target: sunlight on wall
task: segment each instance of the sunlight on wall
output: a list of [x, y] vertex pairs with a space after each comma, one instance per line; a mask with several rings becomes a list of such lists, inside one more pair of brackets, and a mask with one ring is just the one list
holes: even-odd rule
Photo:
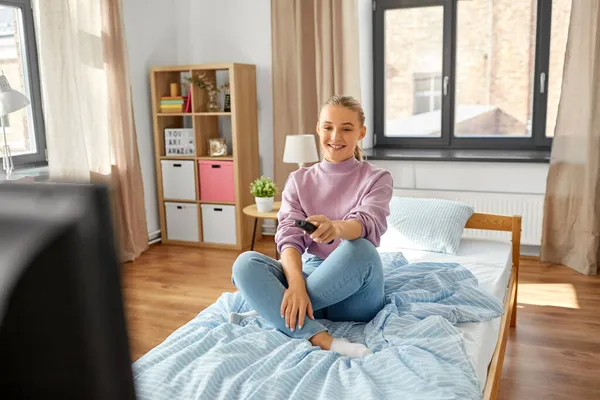
[[518, 303], [524, 304], [546, 306], [553, 306], [558, 307], [580, 309], [577, 297], [576, 291], [572, 284], [562, 283], [519, 283], [518, 288]]

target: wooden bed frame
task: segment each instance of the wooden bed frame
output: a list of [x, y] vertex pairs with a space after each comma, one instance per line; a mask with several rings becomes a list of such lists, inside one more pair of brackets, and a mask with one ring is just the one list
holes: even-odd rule
[[521, 224], [521, 216], [515, 216], [511, 217], [499, 215], [478, 213], [474, 213], [466, 224], [466, 228], [475, 229], [512, 232], [512, 270], [504, 305], [504, 313], [501, 320], [499, 334], [494, 352], [489, 367], [485, 387], [483, 393], [483, 399], [488, 400], [497, 400], [507, 340], [509, 333], [509, 327], [516, 327], [517, 303], [517, 292], [520, 252]]

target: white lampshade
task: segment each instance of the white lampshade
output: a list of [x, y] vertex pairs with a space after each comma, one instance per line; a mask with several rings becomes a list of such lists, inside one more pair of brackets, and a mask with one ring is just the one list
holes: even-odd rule
[[30, 103], [29, 99], [25, 95], [18, 91], [12, 89], [5, 75], [0, 75], [0, 115], [6, 115], [21, 109], [29, 105]]
[[315, 141], [315, 136], [311, 134], [301, 134], [297, 135], [287, 135], [285, 145], [283, 160], [286, 163], [296, 163], [300, 165], [307, 163], [315, 162], [319, 161], [319, 158]]

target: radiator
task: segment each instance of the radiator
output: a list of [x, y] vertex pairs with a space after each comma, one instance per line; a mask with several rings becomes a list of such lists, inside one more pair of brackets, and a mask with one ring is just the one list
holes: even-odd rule
[[[541, 245], [541, 239], [544, 199], [544, 195], [524, 194], [468, 192], [403, 189], [396, 189], [393, 196], [439, 198], [463, 202], [474, 207], [476, 212], [498, 214], [510, 216], [518, 215], [522, 217], [522, 223], [521, 244], [536, 246]], [[466, 229], [464, 236], [469, 237], [503, 239], [510, 240], [510, 232], [501, 232]]]

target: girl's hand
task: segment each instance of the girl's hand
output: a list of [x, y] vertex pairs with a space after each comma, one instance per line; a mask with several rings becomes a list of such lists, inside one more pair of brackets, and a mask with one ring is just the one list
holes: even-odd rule
[[324, 215], [316, 215], [308, 218], [307, 220], [316, 226], [317, 226], [317, 230], [312, 233], [311, 236], [312, 240], [318, 243], [328, 243], [333, 240], [338, 238], [339, 235], [336, 223], [332, 221]]
[[304, 283], [297, 283], [295, 284], [291, 284], [284, 293], [280, 311], [282, 316], [285, 320], [286, 327], [290, 328], [291, 331], [294, 331], [296, 327], [296, 322], [299, 329], [302, 329], [306, 314], [312, 319], [314, 319], [312, 305]]

